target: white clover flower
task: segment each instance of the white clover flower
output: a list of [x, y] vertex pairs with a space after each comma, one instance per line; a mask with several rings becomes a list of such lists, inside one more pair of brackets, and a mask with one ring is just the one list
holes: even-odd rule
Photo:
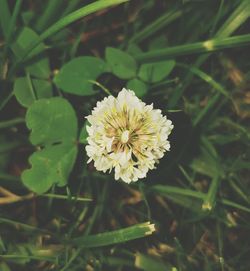
[[145, 177], [149, 169], [153, 169], [160, 158], [162, 158], [165, 152], [170, 150], [170, 144], [168, 140], [168, 136], [173, 128], [172, 122], [162, 115], [161, 110], [157, 109], [153, 109], [153, 105], [147, 105], [136, 97], [134, 92], [123, 88], [116, 98], [112, 96], [105, 97], [101, 102], [97, 102], [96, 107], [92, 110], [92, 114], [86, 117], [91, 126], [87, 126], [87, 130], [89, 137], [87, 138], [88, 144], [86, 147], [86, 151], [89, 158], [88, 163], [93, 160], [97, 170], [105, 172], [114, 168], [116, 180], [121, 179], [127, 183], [133, 182]]

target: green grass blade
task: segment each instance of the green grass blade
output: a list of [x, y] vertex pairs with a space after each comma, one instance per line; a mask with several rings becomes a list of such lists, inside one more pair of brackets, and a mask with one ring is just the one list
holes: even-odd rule
[[[169, 195], [172, 196], [177, 195], [191, 197], [204, 201], [205, 200], [207, 196], [205, 193], [183, 188], [173, 186], [161, 185], [155, 185], [150, 188], [150, 191], [156, 193], [160, 194], [160, 195], [168, 197]], [[231, 201], [227, 199], [222, 198], [217, 200], [224, 205], [228, 206], [241, 210], [245, 211], [250, 213], [250, 208], [247, 207], [237, 203]]]
[[209, 190], [204, 200], [202, 205], [202, 209], [205, 211], [210, 211], [215, 207], [216, 201], [216, 197], [218, 190], [220, 182], [220, 179], [219, 174], [212, 179], [209, 189]]
[[217, 32], [215, 36], [216, 37], [227, 37], [231, 35], [234, 31], [248, 19], [250, 15], [250, 1], [248, 0], [243, 0], [231, 15], [224, 23], [220, 29]]
[[202, 121], [205, 117], [215, 105], [218, 101], [220, 99], [221, 95], [220, 93], [216, 93], [212, 98], [210, 98], [206, 106], [202, 109], [194, 120], [193, 122], [194, 126], [196, 126], [200, 123], [202, 122]]
[[230, 96], [223, 86], [217, 82], [208, 74], [204, 72], [196, 67], [186, 65], [181, 63], [177, 63], [176, 65], [178, 66], [186, 69], [193, 73], [195, 75], [199, 77], [206, 82], [212, 86], [210, 87], [212, 87], [227, 98], [229, 99], [231, 98]]
[[7, 224], [14, 227], [14, 228], [18, 228], [17, 227], [23, 230], [31, 232], [35, 231], [42, 232], [49, 234], [51, 234], [51, 232], [47, 230], [41, 229], [34, 226], [23, 223], [9, 219], [0, 217], [0, 224]]
[[188, 189], [173, 186], [161, 185], [155, 185], [150, 188], [150, 191], [155, 192], [156, 192], [163, 195], [166, 194], [175, 194], [192, 197], [203, 200], [205, 199], [206, 194]]
[[146, 27], [141, 31], [134, 34], [134, 36], [130, 39], [129, 43], [139, 43], [151, 36], [151, 35], [165, 27], [172, 22], [179, 18], [183, 15], [184, 11], [179, 10], [177, 11], [172, 11], [168, 12], [157, 19], [152, 23]]
[[220, 199], [219, 202], [220, 202], [224, 205], [235, 208], [240, 210], [245, 211], [249, 213], [250, 213], [250, 208], [247, 207], [237, 203], [231, 201], [227, 199]]
[[45, 193], [47, 194], [42, 194], [38, 196], [43, 197], [56, 199], [69, 200], [83, 202], [89, 202], [93, 200], [90, 198], [86, 198], [74, 196], [61, 195], [59, 194]]
[[17, 119], [8, 120], [0, 122], [0, 129], [8, 128], [21, 123], [25, 123], [25, 119], [23, 118], [15, 118]]
[[173, 270], [173, 267], [169, 264], [167, 264], [156, 258], [153, 258], [147, 255], [145, 255], [140, 253], [136, 253], [135, 260], [135, 267], [136, 267], [145, 271], [150, 271], [154, 270], [161, 271], [169, 271]]
[[210, 31], [210, 35], [211, 37], [214, 36], [215, 29], [219, 20], [221, 15], [222, 15], [223, 7], [225, 3], [224, 0], [221, 0], [219, 8], [215, 18], [213, 22], [213, 23], [212, 27]]
[[11, 17], [10, 22], [8, 26], [8, 29], [6, 38], [6, 42], [9, 47], [9, 42], [10, 42], [12, 37], [14, 33], [14, 29], [16, 24], [17, 17], [19, 14], [22, 4], [23, 0], [17, 0], [15, 5], [13, 13]]
[[193, 43], [185, 45], [181, 45], [168, 48], [164, 49], [161, 49], [144, 53], [141, 53], [134, 56], [137, 61], [141, 63], [146, 63], [159, 61], [167, 59], [172, 59], [176, 57], [181, 56], [195, 54], [207, 53], [216, 51], [228, 48], [241, 47], [250, 44], [250, 34], [241, 35], [232, 37], [221, 38], [217, 38], [201, 42]]
[[67, 7], [63, 10], [62, 18], [63, 17], [74, 10], [81, 1], [82, 0], [72, 0], [68, 3]]
[[144, 223], [143, 223], [128, 227], [123, 229], [107, 232], [94, 235], [90, 235], [77, 238], [70, 240], [69, 243], [82, 247], [88, 248], [93, 247], [98, 247], [105, 246], [113, 244], [121, 243], [140, 238], [150, 235], [155, 231], [154, 224], [150, 224], [150, 222], [146, 222]]
[[55, 17], [61, 5], [63, 5], [63, 1], [59, 0], [55, 0], [51, 1], [47, 0], [47, 5], [43, 13], [39, 18], [37, 21], [36, 25], [36, 29], [40, 32], [47, 28], [48, 27], [54, 19], [54, 15]]
[[247, 190], [245, 186], [244, 188], [246, 189], [244, 189], [241, 187], [242, 185], [239, 180], [238, 182], [236, 178], [235, 181], [233, 179], [229, 179], [229, 183], [233, 190], [245, 201], [246, 201], [246, 203], [250, 204], [250, 196], [248, 195], [247, 194]]
[[79, 19], [84, 17], [90, 14], [111, 6], [120, 4], [128, 1], [130, 0], [100, 0], [95, 2], [81, 8], [71, 13], [65, 17], [61, 19], [54, 24], [42, 33], [40, 37], [40, 42], [46, 39], [60, 30]]
[[11, 18], [11, 14], [9, 8], [8, 1], [4, 0], [0, 0], [0, 23], [3, 34], [5, 38], [7, 38], [8, 32], [8, 27], [10, 23]]

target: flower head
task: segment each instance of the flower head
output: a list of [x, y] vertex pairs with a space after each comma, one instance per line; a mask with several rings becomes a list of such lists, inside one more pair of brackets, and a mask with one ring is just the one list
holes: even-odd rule
[[86, 151], [89, 158], [88, 162], [93, 161], [97, 170], [105, 172], [114, 168], [116, 180], [121, 179], [128, 183], [145, 177], [149, 169], [153, 169], [160, 158], [162, 158], [165, 152], [170, 150], [170, 144], [168, 140], [168, 136], [173, 128], [172, 122], [162, 115], [161, 110], [157, 109], [153, 109], [153, 105], [147, 105], [136, 97], [134, 92], [123, 88], [116, 98], [112, 96], [105, 97], [101, 102], [97, 102], [97, 106], [93, 109], [92, 114], [86, 117], [91, 126], [87, 126], [87, 130], [89, 137], [87, 138], [88, 144], [86, 147]]

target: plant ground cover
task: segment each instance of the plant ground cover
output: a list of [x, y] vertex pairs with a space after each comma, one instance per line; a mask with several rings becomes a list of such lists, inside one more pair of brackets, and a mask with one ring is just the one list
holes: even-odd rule
[[[245, 271], [250, 270], [250, 180], [249, 176], [250, 102], [249, 90], [250, 70], [249, 52], [250, 46], [250, 1], [209, 1], [205, 0], [189, 1], [134, 0], [64, 1], [60, 0], [44, 1], [0, 0], [0, 188], [0, 271], [40, 271], [121, 270], [170, 271], [198, 270]], [[114, 174], [97, 172], [92, 162], [88, 164], [85, 149], [87, 142], [86, 119], [97, 102], [109, 95], [116, 95], [124, 87], [134, 90], [137, 96], [148, 104], [160, 109], [175, 124], [169, 139], [172, 148], [145, 179], [129, 184], [114, 180]]]

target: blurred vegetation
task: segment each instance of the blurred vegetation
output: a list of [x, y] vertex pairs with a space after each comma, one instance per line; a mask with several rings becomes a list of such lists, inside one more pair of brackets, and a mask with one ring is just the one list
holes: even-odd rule
[[[249, 52], [250, 48], [250, 1], [182, 0], [101, 0], [97, 1], [63, 0], [42, 1], [0, 0], [0, 204], [0, 271], [93, 270], [121, 270], [170, 271], [198, 270], [245, 271], [250, 270], [250, 181], [249, 140], [250, 94], [249, 90], [250, 72]], [[96, 102], [109, 94], [116, 95], [124, 87], [133, 89], [142, 100], [159, 108], [172, 120], [175, 127], [170, 137], [171, 150], [160, 162], [157, 168], [149, 173], [146, 179], [129, 185], [115, 181], [112, 174], [103, 174], [96, 171], [92, 164], [88, 164], [84, 147], [86, 143], [86, 123], [84, 117], [90, 113]], [[150, 223], [155, 224], [156, 232], [151, 235], [153, 227]]]

